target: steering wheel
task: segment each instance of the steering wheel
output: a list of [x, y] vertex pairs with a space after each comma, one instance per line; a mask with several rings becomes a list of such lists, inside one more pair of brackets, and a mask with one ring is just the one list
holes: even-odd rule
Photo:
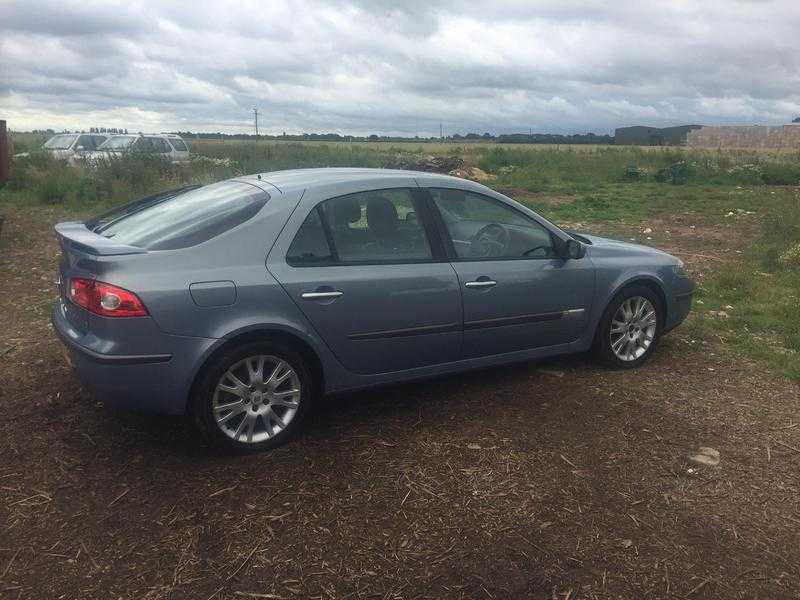
[[510, 235], [507, 229], [501, 225], [493, 223], [481, 228], [473, 237], [470, 242], [469, 253], [470, 257], [482, 258], [501, 257], [506, 254], [510, 240]]
[[551, 247], [548, 245], [540, 245], [525, 251], [521, 256], [527, 257], [536, 252], [537, 251], [541, 250], [545, 251], [545, 256], [546, 256]]

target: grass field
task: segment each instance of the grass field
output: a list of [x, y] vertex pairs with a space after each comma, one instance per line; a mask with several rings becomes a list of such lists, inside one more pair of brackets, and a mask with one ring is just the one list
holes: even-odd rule
[[[602, 147], [396, 146], [198, 142], [193, 163], [179, 167], [136, 157], [92, 170], [68, 168], [36, 155], [12, 164], [12, 179], [0, 192], [0, 213], [6, 217], [0, 238], [0, 456], [0, 598], [94, 598], [241, 600], [245, 598], [392, 599], [543, 598], [607, 600], [626, 598], [752, 599], [796, 600], [800, 591], [800, 422], [800, 330], [800, 192], [797, 153], [729, 152]], [[699, 283], [696, 304], [687, 322], [664, 338], [646, 366], [630, 371], [612, 371], [578, 355], [319, 400], [300, 440], [259, 456], [225, 456], [207, 447], [185, 419], [110, 413], [81, 387], [65, 361], [49, 320], [59, 250], [51, 227], [59, 220], [83, 217], [141, 194], [189, 182], [206, 182], [247, 172], [305, 166], [377, 166], [430, 153], [455, 153], [488, 173], [491, 185], [567, 227], [657, 246], [682, 258]], [[718, 466], [700, 466], [689, 458], [701, 445], [721, 452]]]

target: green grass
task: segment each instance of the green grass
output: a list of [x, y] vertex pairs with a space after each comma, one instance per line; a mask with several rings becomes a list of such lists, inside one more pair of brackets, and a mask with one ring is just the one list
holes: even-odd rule
[[[711, 150], [601, 146], [573, 146], [399, 143], [267, 142], [189, 140], [196, 157], [190, 164], [176, 166], [148, 157], [130, 157], [93, 169], [68, 167], [34, 151], [30, 157], [12, 162], [11, 179], [0, 191], [0, 212], [38, 205], [43, 215], [52, 213], [49, 207], [64, 215], [85, 216], [142, 195], [188, 183], [206, 183], [246, 173], [305, 167], [344, 166], [383, 167], [402, 157], [413, 158], [431, 154], [461, 156], [468, 165], [480, 167], [495, 178], [488, 185], [505, 190], [555, 222], [582, 223], [610, 231], [621, 230], [657, 219], [681, 215], [688, 223], [720, 223], [728, 213], [754, 213], [746, 219], [760, 219], [763, 224], [755, 241], [740, 255], [703, 277], [694, 316], [686, 326], [689, 333], [724, 342], [719, 347], [761, 360], [798, 381], [800, 375], [800, 260], [781, 259], [792, 247], [800, 257], [800, 161], [799, 151]], [[15, 139], [15, 151], [33, 150], [42, 140], [32, 136]], [[658, 174], [678, 164], [680, 185]], [[726, 311], [728, 318], [712, 315], [709, 311]]]
[[697, 317], [690, 326], [700, 335], [711, 335], [723, 343], [723, 347], [761, 360], [795, 380], [800, 381], [800, 262], [797, 258], [786, 260], [794, 249], [800, 247], [800, 187], [777, 195], [776, 200], [767, 205], [759, 237], [744, 252], [739, 260], [723, 266], [704, 281], [697, 291]]

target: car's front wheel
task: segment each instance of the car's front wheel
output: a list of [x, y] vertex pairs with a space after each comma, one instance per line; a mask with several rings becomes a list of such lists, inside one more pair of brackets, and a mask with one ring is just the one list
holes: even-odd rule
[[194, 420], [212, 442], [236, 451], [257, 451], [281, 446], [297, 434], [313, 400], [314, 390], [312, 376], [303, 358], [291, 348], [265, 342], [252, 342], [225, 353], [208, 366], [193, 403]]
[[649, 287], [641, 285], [632, 285], [619, 292], [609, 304], [604, 313], [599, 324], [593, 348], [596, 357], [610, 366], [618, 368], [632, 368], [637, 367], [646, 361], [655, 349], [664, 323], [664, 313], [661, 300]]

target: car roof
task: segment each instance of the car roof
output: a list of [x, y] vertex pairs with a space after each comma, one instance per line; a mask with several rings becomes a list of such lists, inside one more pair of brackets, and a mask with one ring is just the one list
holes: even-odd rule
[[149, 133], [136, 132], [132, 133], [117, 133], [113, 134], [105, 133], [106, 134], [101, 133], [100, 135], [104, 135], [108, 137], [156, 137], [176, 139], [182, 139], [180, 135], [175, 134], [161, 133]]
[[433, 185], [438, 182], [449, 187], [456, 183], [458, 187], [478, 189], [488, 189], [483, 186], [474, 182], [448, 175], [419, 171], [372, 168], [307, 168], [260, 173], [235, 178], [251, 182], [255, 180], [267, 183], [285, 193], [300, 189], [312, 189], [327, 186], [333, 184], [346, 183], [370, 185], [380, 185], [381, 180], [395, 179], [400, 178], [425, 179], [425, 185]]

